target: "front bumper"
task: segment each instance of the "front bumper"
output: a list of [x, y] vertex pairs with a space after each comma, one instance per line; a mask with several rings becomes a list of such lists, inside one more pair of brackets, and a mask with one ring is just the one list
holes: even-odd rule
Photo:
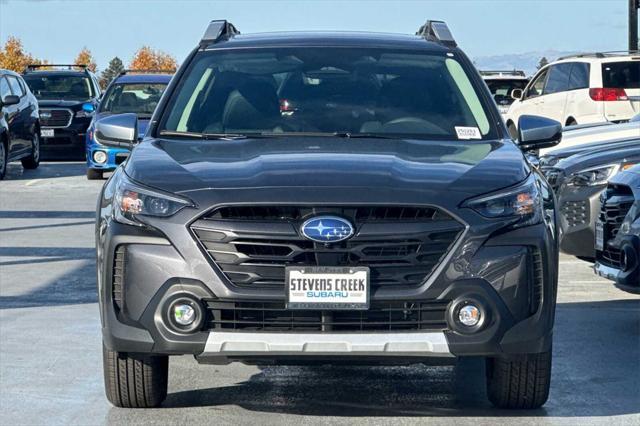
[[[160, 233], [154, 235], [135, 227], [112, 222], [105, 227], [104, 249], [99, 247], [98, 258], [104, 272], [99, 280], [104, 344], [115, 351], [169, 354], [194, 354], [201, 362], [222, 363], [255, 359], [278, 360], [289, 357], [330, 360], [394, 359], [447, 358], [454, 356], [489, 356], [493, 355], [543, 352], [550, 348], [555, 304], [557, 255], [553, 240], [546, 237], [546, 227], [542, 224], [515, 230], [490, 239], [467, 259], [459, 255], [450, 262], [430, 287], [414, 294], [400, 293], [382, 298], [372, 294], [372, 301], [395, 300], [448, 302], [450, 308], [462, 299], [478, 301], [487, 311], [489, 320], [482, 330], [472, 334], [457, 331], [448, 310], [445, 329], [346, 333], [342, 332], [279, 332], [205, 329], [192, 334], [180, 334], [170, 329], [162, 319], [168, 303], [179, 296], [189, 295], [198, 300], [255, 301], [257, 295], [237, 293], [220, 279], [206, 259], [196, 251], [190, 255], [184, 246], [175, 247]], [[122, 306], [115, 308], [112, 298], [112, 267], [116, 247], [127, 246], [122, 299]], [[533, 271], [530, 257], [532, 248], [539, 253], [542, 271]], [[282, 291], [277, 296], [263, 295], [263, 300], [284, 299]]]
[[593, 267], [596, 274], [606, 279], [613, 281], [617, 287], [625, 291], [636, 294], [640, 294], [640, 237], [637, 235], [628, 235], [621, 237], [616, 246], [620, 253], [620, 267], [605, 263], [600, 257]]
[[[93, 143], [87, 145], [86, 152], [86, 156], [87, 168], [106, 171], [110, 171], [114, 170], [128, 158], [130, 151], [126, 149], [114, 148], [107, 147]], [[107, 161], [103, 163], [94, 162], [93, 155], [95, 151], [101, 151], [106, 153], [107, 157]]]
[[605, 185], [593, 187], [588, 186], [580, 187], [563, 185], [557, 192], [561, 232], [560, 247], [561, 251], [567, 254], [583, 258], [595, 259], [595, 224], [601, 207], [600, 195], [606, 187]]
[[444, 332], [411, 333], [362, 333], [328, 334], [294, 334], [272, 333], [238, 333], [212, 332], [208, 335], [203, 352], [197, 356], [199, 360], [204, 361], [208, 358], [235, 358], [267, 356], [272, 357], [294, 356], [298, 355], [327, 357], [358, 356], [372, 356], [379, 357], [383, 356], [422, 357], [426, 356], [443, 357], [452, 357]]
[[[67, 127], [62, 128], [58, 127], [53, 128], [54, 132], [54, 137], [41, 137], [41, 152], [43, 160], [56, 160], [60, 159], [85, 160], [85, 140], [86, 132], [90, 122], [85, 119], [74, 119], [71, 124]], [[50, 128], [42, 126], [42, 130]]]

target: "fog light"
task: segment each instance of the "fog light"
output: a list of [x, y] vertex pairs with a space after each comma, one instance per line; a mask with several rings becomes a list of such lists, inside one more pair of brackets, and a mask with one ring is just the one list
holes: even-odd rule
[[106, 162], [107, 160], [107, 154], [103, 151], [94, 151], [93, 156], [93, 160], [97, 163], [101, 164]]
[[194, 307], [190, 304], [180, 302], [173, 305], [172, 310], [172, 314], [175, 321], [178, 325], [183, 326], [188, 326], [194, 323], [196, 319], [196, 311]]
[[458, 315], [458, 319], [460, 323], [466, 326], [470, 327], [474, 327], [479, 323], [481, 318], [481, 314], [479, 308], [472, 304], [469, 304], [464, 306], [459, 310]]

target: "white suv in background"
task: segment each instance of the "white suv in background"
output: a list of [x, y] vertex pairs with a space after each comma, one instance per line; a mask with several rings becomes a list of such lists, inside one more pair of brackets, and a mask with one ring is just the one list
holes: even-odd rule
[[606, 121], [617, 122], [627, 121], [640, 111], [640, 52], [632, 54], [611, 52], [603, 53], [583, 54], [562, 58], [540, 69], [523, 91], [515, 90], [511, 93], [515, 100], [506, 115], [505, 120], [511, 134], [515, 137], [519, 117], [523, 115], [533, 115], [544, 116], [558, 121], [567, 126], [571, 125], [602, 122]]

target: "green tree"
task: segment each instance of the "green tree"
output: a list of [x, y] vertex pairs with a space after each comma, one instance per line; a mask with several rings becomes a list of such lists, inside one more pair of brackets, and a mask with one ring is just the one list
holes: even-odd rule
[[101, 88], [105, 89], [113, 79], [117, 77], [123, 70], [124, 72], [124, 67], [123, 63], [120, 58], [114, 57], [109, 63], [107, 68], [101, 73], [100, 82]]
[[539, 62], [538, 65], [537, 69], [540, 69], [545, 66], [548, 65], [549, 62], [547, 58], [546, 57], [542, 57]]

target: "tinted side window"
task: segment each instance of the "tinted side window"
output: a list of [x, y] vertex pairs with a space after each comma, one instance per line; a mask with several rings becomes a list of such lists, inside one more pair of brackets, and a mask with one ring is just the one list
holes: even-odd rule
[[544, 94], [550, 94], [562, 92], [568, 90], [569, 75], [571, 70], [572, 64], [570, 63], [562, 63], [550, 67], [549, 77], [546, 85], [544, 89]]
[[542, 95], [549, 69], [548, 68], [540, 74], [530, 86], [527, 92], [527, 98], [536, 97]]
[[0, 96], [3, 100], [5, 96], [11, 95], [11, 91], [10, 90], [9, 85], [5, 77], [1, 76], [0, 77]]
[[590, 65], [587, 63], [573, 63], [569, 80], [569, 86], [568, 90], [572, 90], [588, 88], [589, 86]]
[[606, 63], [602, 64], [602, 69], [603, 87], [607, 88], [640, 89], [640, 61], [625, 61], [621, 62]]
[[6, 77], [12, 90], [13, 94], [21, 97], [25, 94], [17, 80], [18, 79], [13, 76], [8, 75]]

